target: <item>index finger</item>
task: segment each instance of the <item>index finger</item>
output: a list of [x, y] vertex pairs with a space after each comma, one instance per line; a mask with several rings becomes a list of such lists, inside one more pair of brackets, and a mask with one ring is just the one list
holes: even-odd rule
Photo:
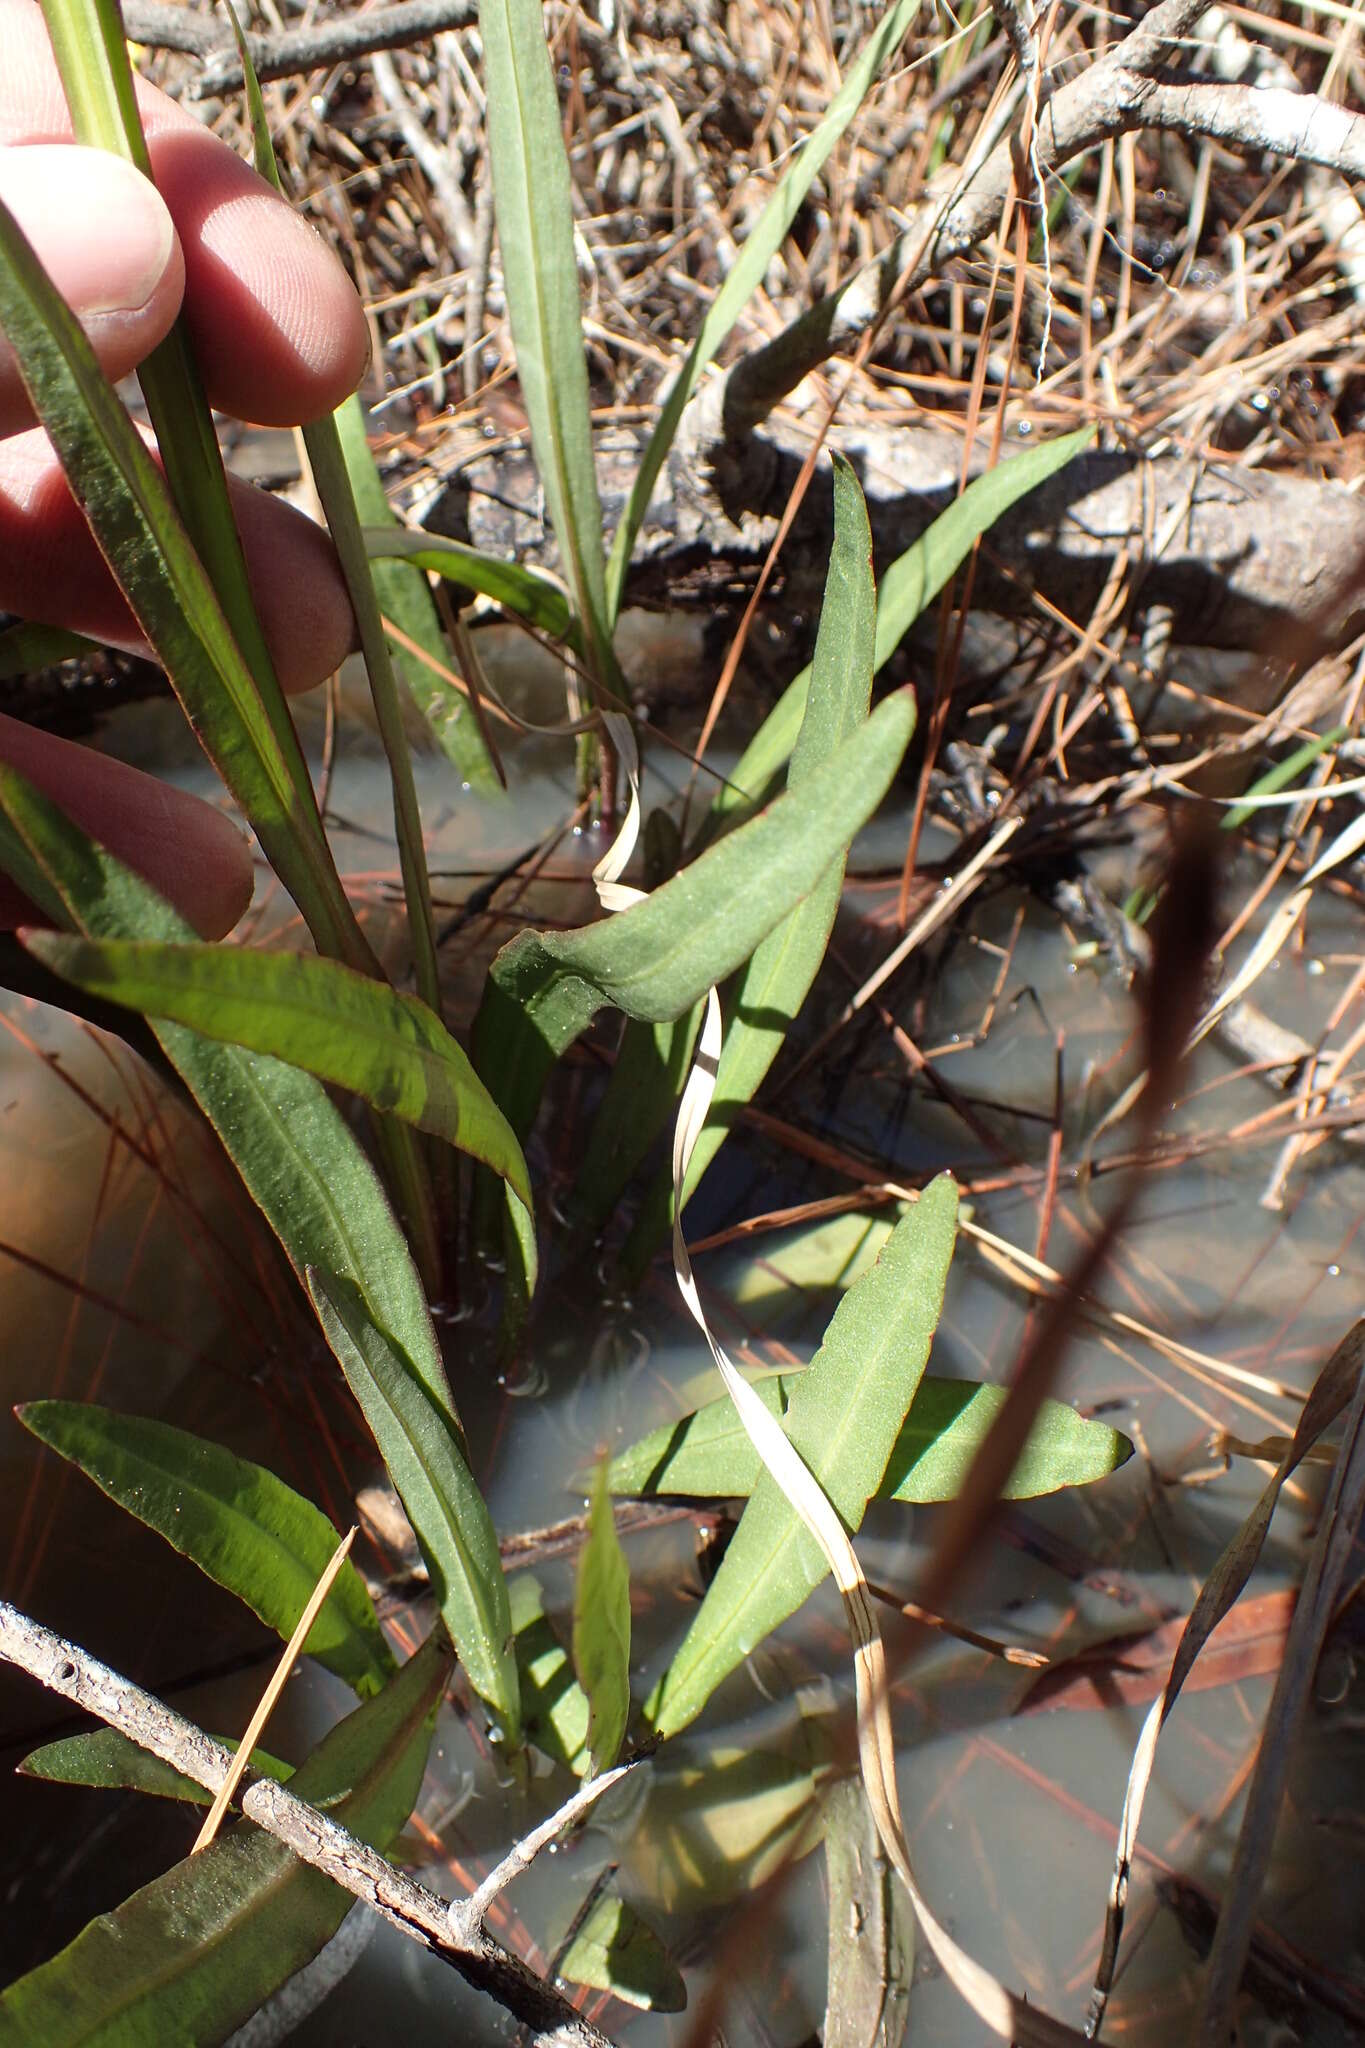
[[[176, 226], [185, 262], [184, 310], [211, 404], [241, 419], [274, 427], [305, 423], [333, 409], [357, 386], [364, 368], [369, 339], [359, 298], [338, 261], [318, 235], [246, 164], [187, 112], [139, 79], [138, 96], [154, 177]], [[0, 0], [0, 146], [74, 139], [62, 87], [39, 9], [32, 0]]]

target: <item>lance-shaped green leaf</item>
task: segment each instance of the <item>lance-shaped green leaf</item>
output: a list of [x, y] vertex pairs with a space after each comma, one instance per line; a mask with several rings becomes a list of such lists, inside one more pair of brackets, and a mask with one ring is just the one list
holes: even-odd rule
[[766, 935], [806, 897], [876, 809], [896, 772], [913, 728], [913, 701], [901, 691], [887, 701], [812, 774], [802, 789], [779, 798], [769, 810], [722, 840], [638, 905], [594, 925], [564, 934], [525, 933], [500, 952], [491, 972], [474, 1030], [474, 1062], [517, 1132], [528, 1129], [551, 1067], [606, 1002], [646, 1022], [680, 1017], [714, 984], [730, 976]]
[[587, 1742], [589, 1710], [587, 1698], [574, 1676], [571, 1660], [544, 1609], [541, 1585], [532, 1574], [523, 1572], [511, 1579], [508, 1590], [520, 1687], [524, 1738], [559, 1765], [583, 1777], [591, 1764]]
[[[300, 429], [313, 481], [331, 535], [356, 624], [377, 727], [389, 767], [395, 827], [415, 979], [420, 996], [439, 1014], [440, 996], [434, 920], [420, 815], [395, 670], [363, 541], [350, 473], [336, 422], [330, 414], [305, 423]], [[228, 6], [229, 22], [243, 68], [256, 172], [284, 197], [264, 102], [247, 42], [234, 8]], [[401, 1163], [412, 1215], [425, 1221], [426, 1189], [410, 1151], [402, 1150]], [[438, 1269], [439, 1260], [433, 1238], [426, 1248], [431, 1269]]]
[[[823, 960], [843, 889], [845, 859], [836, 858], [807, 899], [762, 942], [745, 968], [727, 1005], [728, 1019], [711, 1109], [692, 1153], [682, 1198], [684, 1206], [732, 1129], [738, 1110], [753, 1098], [809, 992]], [[865, 504], [852, 467], [838, 455], [833, 458], [834, 534], [805, 712], [789, 769], [787, 790], [798, 794], [818, 767], [868, 716], [877, 610], [872, 571], [872, 543]]]
[[625, 1900], [608, 1894], [595, 1903], [560, 1962], [558, 1974], [570, 1982], [609, 1992], [625, 2002], [645, 2010], [680, 2012], [687, 2006], [684, 1981], [657, 1934]]
[[625, 1187], [660, 1134], [684, 1087], [705, 1006], [697, 1004], [681, 1018], [663, 1023], [627, 1022], [574, 1185], [570, 1213], [575, 1227], [584, 1234], [593, 1233], [604, 1223]]
[[335, 1278], [309, 1271], [308, 1284], [319, 1318], [371, 1429], [425, 1558], [438, 1606], [472, 1686], [496, 1712], [505, 1741], [514, 1748], [520, 1737], [520, 1710], [509, 1604], [496, 1533], [450, 1419], [366, 1315], [354, 1288]]
[[[301, 1275], [309, 1265], [349, 1281], [364, 1299], [370, 1320], [397, 1345], [437, 1400], [455, 1412], [426, 1299], [407, 1246], [373, 1168], [324, 1088], [308, 1074], [275, 1060], [208, 1040], [180, 1025], [157, 1026], [157, 1038], [215, 1128], [243, 1180]], [[191, 927], [147, 884], [80, 831], [58, 809], [11, 770], [0, 765], [0, 864], [48, 914], [95, 939], [146, 938], [180, 944], [197, 938]]]
[[[19, 1420], [38, 1438], [79, 1467], [106, 1494], [154, 1530], [216, 1582], [241, 1599], [287, 1642], [336, 1548], [338, 1535], [326, 1515], [268, 1470], [202, 1438], [159, 1421], [120, 1414], [95, 1404], [37, 1400], [16, 1409]], [[303, 1648], [366, 1698], [380, 1691], [395, 1669], [364, 1582], [348, 1558], [341, 1566]]]
[[[612, 1491], [619, 1495], [707, 1497], [748, 1497], [763, 1468], [729, 1400], [723, 1396], [673, 1423], [661, 1426], [618, 1454], [608, 1470]], [[1005, 1399], [1005, 1388], [926, 1375], [919, 1383], [874, 1497], [909, 1504], [939, 1503], [955, 1498], [965, 1473]], [[1100, 1421], [1083, 1417], [1063, 1401], [1045, 1401], [1001, 1498], [1031, 1498], [1101, 1479], [1126, 1462], [1134, 1447], [1125, 1435]], [[756, 1390], [771, 1413], [785, 1417], [801, 1374], [780, 1374], [755, 1381]]]
[[[956, 571], [979, 538], [1023, 496], [1053, 475], [1094, 439], [1094, 429], [1084, 428], [1014, 457], [977, 478], [884, 573], [878, 595], [873, 660], [874, 672], [880, 670], [913, 624]], [[790, 756], [802, 726], [813, 672], [809, 666], [789, 684], [714, 800], [702, 832], [708, 837], [748, 814], [767, 794]]]
[[99, 643], [65, 629], [32, 622], [21, 622], [0, 631], [0, 681], [6, 681], [54, 666], [74, 657], [98, 652]]
[[381, 1113], [391, 1114], [469, 1154], [499, 1175], [530, 1218], [534, 1206], [528, 1171], [516, 1137], [462, 1050], [424, 1001], [316, 956], [207, 945], [82, 939], [59, 933], [29, 931], [23, 942], [33, 955], [67, 981], [141, 1012], [283, 1061], [360, 1095]]
[[824, 116], [787, 169], [751, 230], [709, 309], [683, 367], [669, 389], [613, 541], [608, 570], [609, 618], [614, 622], [619, 611], [633, 546], [684, 410], [711, 360], [763, 279], [814, 182], [885, 64], [895, 53], [918, 13], [919, 0], [895, 0], [872, 32]]
[[100, 367], [79, 323], [54, 288], [11, 214], [0, 204], [0, 324], [15, 354], [26, 388], [102, 551], [207, 750], [259, 836], [270, 862], [308, 921], [321, 947], [370, 970], [374, 964], [336, 873], [306, 776], [301, 783], [265, 710], [254, 679], [152, 458]]
[[[843, 1298], [811, 1366], [795, 1383], [784, 1421], [788, 1435], [850, 1530], [856, 1530], [881, 1481], [924, 1370], [939, 1317], [956, 1234], [957, 1189], [946, 1174], [930, 1184], [897, 1226], [875, 1264]], [[695, 1718], [719, 1683], [777, 1626], [797, 1609], [827, 1571], [823, 1554], [769, 1474], [764, 1472], [754, 1488], [732, 1541], [691, 1627], [646, 1711], [659, 1734], [673, 1735]]]
[[602, 678], [611, 673], [610, 628], [606, 610], [601, 510], [594, 466], [586, 357], [582, 331], [569, 168], [540, 0], [480, 0], [479, 19], [484, 65], [489, 156], [507, 307], [537, 470], [589, 659]]
[[[87, 2048], [93, 2041], [123, 2048], [163, 2048], [171, 2042], [221, 2043], [329, 1941], [354, 1903], [348, 1894], [269, 1835], [243, 1822], [91, 1923], [54, 1959], [11, 1985], [0, 1998], [0, 2043], [5, 2048]], [[335, 1727], [290, 1780], [290, 1789], [371, 1845], [387, 1850], [413, 1810], [425, 1768], [434, 1718], [451, 1666], [448, 1647], [433, 1636], [381, 1693]]]
[[569, 604], [561, 586], [539, 570], [493, 556], [459, 541], [403, 529], [395, 524], [387, 529], [368, 524], [364, 530], [365, 545], [379, 572], [394, 561], [438, 575], [464, 589], [484, 595], [551, 638], [575, 645], [579, 639]]
[[628, 1566], [615, 1527], [604, 1459], [596, 1467], [590, 1499], [587, 1532], [577, 1567], [573, 1614], [573, 1654], [575, 1671], [589, 1705], [587, 1740], [593, 1776], [611, 1767], [616, 1761], [629, 1717], [629, 1672], [631, 1625]]
[[497, 780], [467, 699], [438, 672], [449, 663], [449, 651], [422, 565], [403, 559], [404, 548], [388, 544], [414, 538], [395, 520], [366, 434], [364, 409], [358, 396], [353, 396], [333, 415], [379, 603], [385, 618], [429, 658], [425, 661], [395, 641], [392, 648], [393, 661], [434, 736], [463, 781], [489, 791], [497, 787]]
[[[212, 1796], [208, 1791], [132, 1741], [117, 1729], [105, 1727], [44, 1745], [26, 1756], [17, 1768], [22, 1776], [102, 1790], [134, 1790], [153, 1796], [208, 1806]], [[250, 1767], [256, 1774], [284, 1782], [293, 1775], [293, 1767], [258, 1748], [251, 1752]], [[235, 1753], [238, 1745], [234, 1737], [216, 1736], [222, 1746]]]

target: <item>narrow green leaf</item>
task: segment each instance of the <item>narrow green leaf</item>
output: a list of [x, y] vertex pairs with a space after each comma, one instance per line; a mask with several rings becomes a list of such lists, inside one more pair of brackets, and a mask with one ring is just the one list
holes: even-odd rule
[[[1086, 427], [1018, 455], [978, 477], [885, 572], [878, 596], [873, 666], [879, 672], [919, 616], [957, 570], [979, 537], [1022, 497], [1052, 476], [1094, 439], [1094, 429]], [[702, 831], [705, 838], [729, 827], [765, 800], [794, 747], [803, 720], [813, 671], [808, 667], [791, 682], [716, 796]]]
[[801, 790], [775, 800], [770, 809], [714, 846], [637, 906], [587, 928], [564, 934], [524, 934], [501, 951], [490, 973], [474, 1032], [474, 1063], [517, 1132], [529, 1129], [550, 1067], [606, 1001], [633, 1017], [660, 1022], [683, 1015], [714, 983], [731, 975], [765, 936], [806, 897], [880, 803], [899, 765], [913, 725], [913, 701], [897, 692], [815, 771]]
[[626, 1185], [662, 1131], [685, 1083], [703, 1014], [703, 1005], [696, 1005], [677, 1021], [649, 1023], [627, 1020], [617, 1056], [591, 1131], [583, 1161], [574, 1185], [571, 1214], [575, 1226], [584, 1233], [594, 1233], [607, 1218]]
[[[420, 996], [438, 1016], [441, 1008], [434, 920], [420, 815], [394, 665], [383, 628], [376, 590], [361, 534], [360, 521], [339, 431], [331, 414], [302, 424], [301, 432], [313, 480], [340, 565], [357, 628], [377, 726], [390, 772], [395, 828], [415, 979]], [[285, 198], [265, 108], [250, 51], [235, 9], [229, 4], [227, 13], [243, 71], [257, 174]]]
[[[265, 1215], [300, 1275], [309, 1265], [346, 1280], [362, 1294], [372, 1321], [401, 1350], [433, 1395], [454, 1415], [454, 1406], [426, 1300], [408, 1249], [374, 1169], [322, 1086], [309, 1075], [269, 1058], [215, 1043], [179, 1025], [157, 1026], [158, 1040], [218, 1133], [248, 1190]], [[51, 905], [58, 918], [94, 939], [196, 940], [192, 929], [151, 887], [83, 834], [61, 812], [13, 771], [0, 765], [0, 862], [30, 895]]]
[[[608, 1471], [611, 1488], [618, 1495], [706, 1497], [746, 1497], [752, 1492], [762, 1465], [728, 1399], [723, 1397], [670, 1424], [664, 1424], [618, 1454]], [[926, 1375], [919, 1383], [875, 1496], [908, 1504], [940, 1503], [955, 1498], [962, 1480], [1007, 1395], [1005, 1388]], [[1120, 1467], [1133, 1452], [1129, 1438], [1102, 1422], [1082, 1417], [1064, 1402], [1046, 1400], [1002, 1496], [1022, 1500], [1095, 1481]], [[801, 1375], [782, 1374], [758, 1379], [755, 1388], [771, 1412], [784, 1416]]]
[[[262, 1831], [240, 1822], [199, 1855], [188, 1858], [90, 1924], [56, 1958], [11, 1985], [0, 1998], [0, 2048], [166, 2048], [169, 2043], [211, 2044], [223, 2041], [330, 1940], [354, 1902], [351, 1896]], [[292, 1790], [381, 1851], [389, 1848], [413, 1809], [425, 1768], [434, 1718], [450, 1670], [449, 1648], [433, 1636], [381, 1693], [335, 1727], [289, 1781]]]
[[422, 1550], [440, 1610], [472, 1686], [497, 1713], [505, 1743], [515, 1748], [520, 1736], [520, 1712], [508, 1595], [494, 1526], [448, 1416], [366, 1314], [355, 1289], [334, 1276], [308, 1272], [308, 1284], [319, 1318], [371, 1429]]
[[627, 1863], [633, 1889], [668, 1911], [713, 1915], [723, 1904], [759, 1886], [818, 1845], [824, 1819], [816, 1794], [830, 1746], [823, 1728], [804, 1716], [782, 1740], [800, 1747], [797, 1756], [758, 1746], [754, 1742], [717, 1744], [699, 1755], [695, 1744], [664, 1752], [652, 1774], [645, 1812], [629, 1839]]
[[[956, 1233], [957, 1189], [946, 1174], [930, 1184], [897, 1226], [874, 1266], [842, 1299], [811, 1367], [795, 1382], [785, 1420], [786, 1431], [850, 1530], [856, 1531], [884, 1473], [924, 1370], [938, 1320]], [[659, 1734], [673, 1735], [695, 1718], [719, 1683], [776, 1627], [799, 1607], [827, 1571], [823, 1555], [769, 1474], [761, 1475], [705, 1599], [647, 1711]]]
[[686, 405], [697, 389], [704, 372], [763, 279], [813, 184], [885, 64], [895, 53], [918, 13], [919, 0], [895, 0], [869, 37], [826, 112], [776, 186], [709, 309], [686, 360], [662, 402], [659, 417], [635, 479], [612, 545], [607, 577], [608, 617], [614, 626], [622, 600], [633, 546]]
[[625, 2002], [648, 2011], [679, 2012], [686, 2008], [686, 1989], [681, 1975], [654, 1930], [621, 1898], [608, 1895], [598, 1899], [560, 1962], [559, 1973], [566, 1981], [606, 1991]]
[[824, 1831], [828, 1896], [828, 1958], [826, 2012], [821, 2048], [901, 2048], [905, 2039], [915, 1955], [915, 1921], [909, 1899], [884, 1852], [861, 1778], [853, 1776], [833, 1785], [824, 1800]]
[[606, 606], [601, 511], [594, 465], [586, 356], [582, 331], [569, 168], [540, 0], [480, 0], [479, 22], [484, 62], [488, 143], [508, 314], [536, 465], [590, 662], [602, 679], [613, 673]]
[[[358, 396], [353, 396], [333, 415], [382, 614], [439, 667], [449, 666], [449, 651], [424, 570], [426, 565], [407, 560], [401, 543], [415, 538], [395, 520], [366, 433], [364, 408]], [[432, 667], [395, 641], [392, 645], [392, 660], [441, 748], [461, 778], [475, 788], [491, 792], [500, 786], [467, 699]]]
[[484, 595], [551, 638], [573, 644], [577, 637], [570, 606], [561, 586], [540, 571], [495, 557], [455, 540], [411, 531], [394, 524], [390, 529], [367, 525], [363, 532], [368, 552], [381, 568], [390, 562], [400, 562], [420, 571], [434, 573], [464, 589]]
[[24, 937], [27, 950], [66, 980], [140, 1012], [283, 1061], [360, 1095], [381, 1113], [394, 1115], [476, 1158], [503, 1178], [530, 1217], [533, 1201], [528, 1171], [518, 1141], [459, 1045], [423, 1001], [316, 956], [197, 944], [89, 940], [31, 930]]
[[[844, 848], [806, 900], [763, 940], [746, 967], [727, 1006], [728, 1019], [711, 1110], [692, 1154], [682, 1199], [685, 1206], [732, 1129], [739, 1109], [752, 1100], [807, 996], [822, 963], [842, 893], [846, 861]], [[833, 457], [834, 535], [805, 712], [790, 765], [787, 788], [799, 793], [821, 763], [866, 719], [870, 700], [877, 610], [872, 570], [872, 542], [864, 500], [851, 464], [838, 454]]]
[[[173, 501], [223, 610], [231, 634], [254, 678], [262, 707], [305, 815], [313, 810], [311, 782], [259, 618], [228, 493], [224, 465], [187, 328], [182, 317], [139, 366], [137, 373]], [[151, 181], [153, 174], [140, 117], [126, 35], [118, 0], [41, 0], [76, 139], [124, 157]]]
[[581, 1777], [587, 1774], [590, 1759], [587, 1743], [589, 1708], [587, 1698], [575, 1678], [570, 1658], [545, 1612], [540, 1584], [531, 1573], [520, 1573], [509, 1582], [509, 1599], [519, 1680], [524, 1738], [550, 1759]]
[[11, 214], [0, 204], [0, 323], [14, 351], [26, 388], [100, 547], [209, 754], [252, 824], [273, 867], [307, 919], [320, 947], [373, 970], [373, 958], [357, 927], [331, 858], [307, 778], [302, 789], [215, 593], [142, 440], [98, 365], [88, 339], [50, 281]]
[[[265, 1468], [201, 1438], [162, 1422], [120, 1414], [94, 1404], [37, 1400], [15, 1409], [20, 1422], [33, 1434], [83, 1471], [103, 1492], [157, 1532], [212, 1579], [240, 1598], [285, 1641], [290, 1637], [336, 1547], [338, 1534], [322, 1512]], [[368, 1592], [351, 1561], [344, 1561], [303, 1648], [366, 1698], [380, 1692], [395, 1670]]]
[[[206, 1806], [211, 1803], [211, 1795], [202, 1787], [146, 1751], [116, 1729], [105, 1727], [44, 1745], [24, 1758], [17, 1768], [22, 1776], [97, 1789], [125, 1789]], [[292, 1775], [293, 1767], [257, 1748], [251, 1752], [250, 1766], [255, 1773], [283, 1782]], [[235, 1752], [238, 1746], [234, 1737], [216, 1736], [223, 1747]]]
[[589, 1505], [587, 1533], [577, 1567], [573, 1616], [573, 1660], [578, 1679], [589, 1704], [587, 1743], [593, 1776], [611, 1767], [617, 1759], [629, 1716], [629, 1671], [631, 1624], [628, 1565], [615, 1528], [605, 1459], [596, 1468]]

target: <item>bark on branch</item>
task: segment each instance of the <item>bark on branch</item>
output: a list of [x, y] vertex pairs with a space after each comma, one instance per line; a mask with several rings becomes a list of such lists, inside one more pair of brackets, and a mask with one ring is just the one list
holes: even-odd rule
[[[472, 1986], [490, 1996], [529, 2028], [536, 2048], [611, 2048], [611, 2042], [563, 1997], [485, 1933], [452, 1913], [446, 1901], [389, 1863], [386, 1858], [272, 1780], [256, 1778], [241, 1795], [242, 1813], [454, 1968]], [[77, 1704], [215, 1794], [235, 1762], [231, 1754], [188, 1721], [90, 1655], [0, 1601], [0, 1658], [26, 1671], [48, 1689]]]

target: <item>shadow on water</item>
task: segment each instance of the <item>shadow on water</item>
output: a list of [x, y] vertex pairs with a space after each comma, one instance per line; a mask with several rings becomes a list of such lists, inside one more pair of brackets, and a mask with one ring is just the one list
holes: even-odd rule
[[[6, 1412], [0, 1423], [0, 1546], [5, 1594], [219, 1731], [241, 1727], [270, 1651], [262, 1628], [23, 1434], [9, 1404], [56, 1393], [168, 1418], [269, 1464], [346, 1526], [357, 1487], [376, 1476], [355, 1417], [279, 1258], [190, 1115], [122, 1052], [17, 997], [0, 1048], [0, 1205]], [[1069, 1264], [1107, 1189], [1079, 1174], [1085, 1135], [1132, 1071], [1133, 1010], [1118, 986], [1072, 961], [1051, 920], [1003, 894], [974, 909], [954, 941], [895, 988], [898, 1018], [952, 1092], [933, 1093], [877, 1028], [860, 1027], [831, 1063], [769, 1093], [770, 1113], [887, 1179], [917, 1182], [951, 1165], [988, 1229], [1034, 1251], [1054, 1123], [1061, 1162], [1045, 1256]], [[1123, 1783], [1144, 1704], [1116, 1683], [1020, 1714], [1034, 1674], [941, 1638], [895, 1684], [903, 1804], [923, 1883], [960, 1941], [1050, 2010], [1079, 2018], [1093, 1970]], [[797, 1847], [818, 1840], [817, 1801], [851, 1696], [841, 1612], [827, 1586], [723, 1687], [706, 1717], [615, 1794], [581, 1836], [520, 1879], [497, 1931], [542, 1964], [606, 1866], [662, 1932], [697, 1998], [735, 1908]], [[1006, 1507], [957, 1618], [1062, 1659], [1113, 1637], [1138, 1642], [1187, 1612], [1200, 1580], [1261, 1486], [1261, 1468], [1209, 1455], [1217, 1430], [1254, 1440], [1285, 1426], [1283, 1406], [1175, 1363], [1129, 1332], [1092, 1320], [1074, 1343], [1059, 1393], [1130, 1433], [1138, 1455], [1091, 1489]], [[1304, 1389], [1362, 1301], [1365, 1174], [1346, 1149], [1317, 1151], [1292, 1174], [1282, 1210], [1260, 1206], [1275, 1148], [1254, 1136], [1265, 1093], [1207, 1048], [1174, 1128], [1247, 1134], [1173, 1158], [1149, 1183], [1106, 1286], [1106, 1299], [1185, 1344]], [[500, 1531], [537, 1530], [578, 1512], [592, 1461], [716, 1394], [663, 1264], [624, 1298], [607, 1249], [551, 1273], [526, 1367], [500, 1383], [477, 1314], [441, 1322], [478, 1470]], [[1272, 1628], [1182, 1701], [1163, 1739], [1109, 2029], [1135, 2043], [1183, 2038], [1273, 1675]], [[1363, 1809], [1360, 1619], [1349, 1610], [1322, 1663], [1252, 1960], [1261, 2040], [1347, 2041], [1338, 1990], [1364, 1967], [1356, 1871]], [[871, 1262], [893, 1212], [875, 1202], [724, 1242], [737, 1222], [856, 1189], [855, 1180], [801, 1164], [772, 1124], [739, 1130], [688, 1215], [709, 1310], [737, 1356], [767, 1367], [807, 1358], [843, 1289]], [[6, 1969], [21, 1970], [187, 1849], [196, 1822], [169, 1805], [26, 1783], [9, 1772], [27, 1748], [72, 1726], [59, 1704], [0, 1671]], [[442, 1711], [423, 1800], [402, 1850], [444, 1889], [465, 1885], [568, 1790], [561, 1774], [501, 1764], [459, 1685]], [[510, 2039], [496, 2014], [389, 1929], [379, 1929], [345, 1982], [297, 2032], [304, 2043]], [[762, 1970], [729, 1986], [727, 2043], [808, 2042], [824, 2010], [823, 1858], [805, 1854], [761, 1921]], [[704, 1588], [698, 1522], [682, 1518], [631, 1535], [636, 1700], [660, 1675]], [[1031, 1303], [964, 1241], [932, 1362], [936, 1375], [1004, 1381], [1018, 1355]], [[515, 806], [431, 805], [440, 885], [451, 906], [569, 807], [548, 769]], [[1303, 953], [1266, 978], [1267, 1004], [1312, 1036], [1349, 980], [1360, 942], [1328, 906]], [[344, 766], [335, 799], [352, 868], [381, 916], [389, 864], [378, 775]], [[874, 1581], [908, 1589], [936, 1533], [937, 1510], [877, 1507], [859, 1545]], [[1277, 1519], [1247, 1600], [1279, 1600], [1299, 1579], [1322, 1479], [1309, 1467]], [[532, 1165], [553, 1204], [568, 1203], [571, 1155], [601, 1063], [571, 1065]], [[286, 1690], [268, 1746], [296, 1761], [345, 1706], [344, 1689], [310, 1666]], [[583, 916], [595, 843], [572, 845], [492, 938], [531, 918]], [[986, 2038], [923, 1958], [910, 2011], [916, 2048]], [[854, 889], [836, 943], [849, 974], [885, 950], [892, 890], [871, 881]], [[546, 1613], [562, 1623], [572, 1601], [572, 1557], [531, 1548]], [[645, 2048], [683, 2039], [687, 2023], [610, 2007], [609, 2030]], [[409, 1646], [424, 1626], [420, 1600], [389, 1618]], [[453, 968], [454, 1008], [468, 1013], [478, 971]]]

